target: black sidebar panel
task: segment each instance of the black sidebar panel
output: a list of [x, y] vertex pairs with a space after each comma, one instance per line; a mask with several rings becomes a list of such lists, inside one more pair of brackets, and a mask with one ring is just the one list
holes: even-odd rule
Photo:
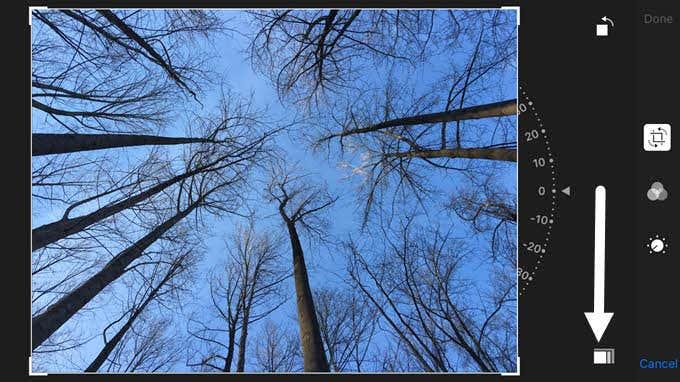
[[[535, 279], [520, 298], [520, 376], [505, 379], [527, 381], [560, 380], [615, 381], [679, 381], [680, 375], [677, 365], [680, 349], [680, 252], [673, 241], [678, 219], [671, 219], [678, 194], [674, 189], [680, 163], [674, 151], [661, 151], [671, 138], [661, 132], [679, 124], [678, 85], [680, 18], [674, 1], [582, 1], [568, 2], [522, 1], [520, 35], [520, 82], [531, 98], [550, 137], [550, 151], [554, 154], [558, 200], [555, 222], [549, 238], [549, 250]], [[603, 185], [606, 193], [605, 251], [603, 313], [614, 313], [599, 342], [583, 313], [597, 311], [595, 240], [595, 188]], [[521, 184], [532, 176], [526, 173], [520, 173], [520, 214], [531, 213], [535, 197]], [[531, 221], [520, 218], [520, 243], [533, 226]], [[653, 151], [645, 149], [644, 139], [657, 139]], [[656, 128], [656, 138], [643, 135], [651, 127]], [[531, 155], [520, 155], [521, 161], [532, 161]], [[520, 153], [527, 144], [520, 135]], [[660, 183], [666, 192], [660, 199]], [[529, 164], [522, 162], [519, 168], [527, 168]], [[647, 195], [656, 186], [654, 195]]]

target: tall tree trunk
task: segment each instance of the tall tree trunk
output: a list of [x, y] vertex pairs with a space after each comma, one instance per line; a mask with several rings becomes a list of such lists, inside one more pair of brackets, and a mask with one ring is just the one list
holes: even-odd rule
[[423, 150], [413, 150], [388, 154], [385, 156], [404, 158], [458, 158], [481, 159], [502, 161], [517, 162], [517, 149], [495, 148], [461, 148], [459, 149], [445, 149]]
[[234, 354], [235, 346], [235, 340], [236, 330], [235, 325], [233, 326], [230, 325], [228, 333], [228, 339], [227, 354], [225, 360], [225, 364], [223, 370], [225, 372], [230, 372]]
[[108, 285], [124, 274], [127, 266], [142, 255], [145, 250], [178, 222], [200, 205], [203, 199], [198, 199], [184, 210], [178, 213], [160, 225], [136, 242], [121, 252], [106, 264], [104, 268], [87, 280], [74, 290], [61, 298], [32, 320], [32, 349], [36, 349], [40, 345], [56, 331], [69, 319]]
[[235, 308], [234, 314], [232, 316], [231, 309], [231, 303], [228, 299], [227, 304], [229, 305], [228, 310], [227, 320], [228, 328], [227, 353], [225, 359], [225, 363], [223, 369], [224, 372], [230, 372], [235, 352], [237, 326], [241, 312], [241, 304], [240, 306], [241, 297], [239, 297], [239, 302]]
[[35, 251], [59, 240], [82, 231], [91, 225], [129, 208], [161, 192], [167, 188], [199, 172], [199, 170], [192, 170], [167, 180], [152, 187], [146, 190], [131, 196], [116, 203], [105, 206], [88, 214], [74, 218], [69, 218], [65, 217], [60, 220], [40, 226], [32, 230], [32, 251]]
[[191, 143], [209, 142], [211, 140], [204, 138], [182, 137], [169, 137], [149, 135], [125, 134], [48, 134], [34, 133], [32, 136], [32, 155], [36, 156], [77, 152], [113, 148], [137, 146], [152, 145], [173, 145]]
[[294, 280], [295, 284], [298, 315], [304, 367], [304, 371], [313, 372], [328, 372], [329, 368], [324, 349], [317, 317], [315, 310], [312, 293], [310, 287], [303, 252], [295, 226], [295, 222], [289, 221], [284, 216], [289, 233], [291, 243], [293, 259]]
[[136, 308], [126, 322], [110, 340], [106, 342], [106, 344], [97, 356], [85, 370], [85, 372], [96, 372], [103, 364], [130, 328], [138, 316], [142, 313], [145, 308], [156, 296], [161, 288], [172, 278], [176, 269], [173, 265], [168, 271], [164, 277], [156, 287], [152, 290], [148, 296], [140, 306]]
[[239, 340], [239, 351], [237, 363], [237, 372], [244, 372], [246, 350], [248, 331], [248, 324], [250, 311], [250, 307], [246, 307], [244, 310], [243, 322]]
[[517, 112], [516, 99], [509, 100], [457, 109], [449, 111], [418, 115], [394, 119], [365, 127], [347, 130], [339, 133], [329, 135], [321, 140], [328, 140], [334, 138], [377, 131], [392, 127], [407, 126], [474, 119], [515, 115]]
[[[86, 215], [75, 218], [68, 218], [67, 214], [60, 220], [38, 227], [32, 230], [32, 251], [35, 251], [43, 247], [73, 234], [80, 232], [91, 225], [137, 204], [181, 181], [197, 174], [207, 171], [216, 171], [249, 159], [241, 156], [261, 143], [261, 140], [244, 148], [240, 148], [234, 152], [227, 153], [208, 163], [200, 165], [192, 170], [173, 177], [146, 190], [115, 203], [103, 207]], [[224, 164], [216, 165], [225, 160], [234, 157], [238, 158]], [[73, 204], [67, 211], [67, 213], [72, 208], [78, 204]]]
[[334, 351], [333, 352], [332, 347], [329, 340], [326, 337], [326, 342], [328, 350], [328, 355], [329, 367], [330, 369], [331, 367], [334, 372], [338, 372], [340, 370], [339, 369], [336, 363]]

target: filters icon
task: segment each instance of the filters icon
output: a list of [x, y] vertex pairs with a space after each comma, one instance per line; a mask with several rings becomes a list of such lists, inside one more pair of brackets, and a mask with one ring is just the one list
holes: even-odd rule
[[666, 190], [661, 182], [654, 182], [651, 186], [647, 193], [647, 198], [651, 201], [663, 201], [667, 199], [668, 195], [668, 191]]

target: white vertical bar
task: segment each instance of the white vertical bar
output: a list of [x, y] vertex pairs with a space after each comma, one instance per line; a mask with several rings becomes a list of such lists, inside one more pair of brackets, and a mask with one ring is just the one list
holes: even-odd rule
[[594, 255], [594, 312], [599, 313], [604, 312], [605, 278], [605, 227], [606, 221], [605, 217], [606, 211], [606, 191], [605, 187], [600, 185], [595, 188], [595, 232]]

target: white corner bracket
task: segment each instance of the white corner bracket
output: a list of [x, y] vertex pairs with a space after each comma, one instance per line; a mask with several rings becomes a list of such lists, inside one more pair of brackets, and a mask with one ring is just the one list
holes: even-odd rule
[[516, 371], [512, 372], [503, 372], [499, 374], [502, 376], [520, 376], [520, 358], [518, 355], [516, 358]]
[[518, 6], [501, 6], [501, 9], [514, 10], [516, 11], [516, 16], [517, 14], [516, 21], [517, 25], [519, 26], [520, 24], [520, 7]]
[[41, 373], [33, 372], [32, 367], [32, 358], [30, 355], [28, 358], [28, 366], [29, 376], [46, 376], [49, 374], [47, 373]]
[[31, 26], [32, 26], [32, 14], [33, 10], [40, 9], [46, 9], [49, 7], [45, 6], [29, 6], [28, 11], [28, 25]]

